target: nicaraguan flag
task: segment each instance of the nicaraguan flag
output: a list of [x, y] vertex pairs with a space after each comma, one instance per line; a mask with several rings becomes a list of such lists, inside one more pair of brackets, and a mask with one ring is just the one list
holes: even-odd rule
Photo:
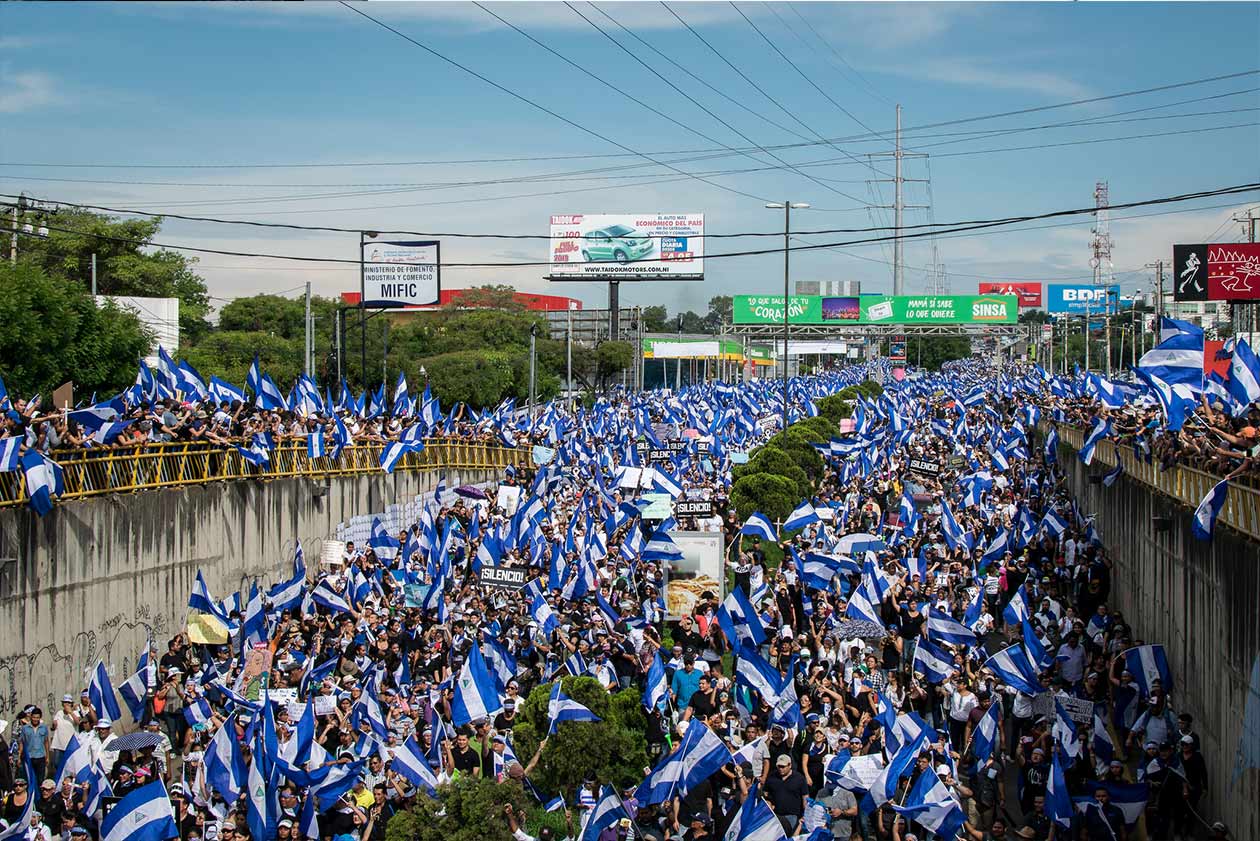
[[654, 709], [664, 710], [668, 696], [668, 685], [666, 681], [664, 667], [658, 651], [654, 654], [653, 661], [648, 671], [645, 691], [642, 697], [642, 704], [649, 712]]
[[1211, 541], [1216, 521], [1222, 509], [1228, 493], [1228, 478], [1217, 483], [1202, 500], [1197, 507], [1192, 518], [1192, 532], [1197, 539], [1205, 541]]
[[117, 802], [100, 823], [100, 841], [166, 841], [180, 835], [168, 793], [160, 779], [151, 783], [141, 786], [126, 794]]
[[503, 706], [497, 690], [494, 678], [487, 666], [479, 646], [473, 645], [456, 681], [454, 696], [451, 701], [451, 721], [457, 728], [478, 719], [491, 717], [502, 710]]
[[993, 754], [998, 742], [1001, 710], [1001, 702], [994, 701], [981, 718], [977, 725], [973, 735], [972, 748], [978, 764], [982, 766]]
[[323, 580], [312, 590], [311, 597], [313, 602], [335, 613], [351, 613], [351, 608], [342, 594], [336, 592], [327, 581]]
[[48, 514], [53, 509], [53, 497], [64, 493], [64, 481], [61, 467], [34, 449], [28, 449], [20, 458], [20, 463], [25, 475], [27, 492], [31, 509], [41, 516]]
[[0, 472], [6, 472], [17, 470], [20, 465], [20, 448], [25, 438], [21, 437], [0, 438]]
[[967, 818], [955, 797], [932, 768], [928, 768], [918, 779], [904, 798], [901, 805], [893, 804], [892, 808], [908, 820], [919, 824], [944, 839], [956, 838]]
[[204, 754], [204, 768], [207, 785], [221, 796], [230, 808], [234, 804], [246, 786], [247, 768], [235, 730], [235, 713], [214, 735]]
[[300, 609], [305, 593], [306, 578], [304, 569], [300, 569], [291, 580], [278, 583], [268, 592], [268, 598], [271, 604], [269, 613], [279, 613], [285, 610], [296, 611]]
[[102, 660], [98, 660], [92, 671], [88, 686], [89, 699], [99, 719], [109, 719], [113, 721], [121, 720], [121, 710], [118, 704], [108, 673]]
[[1057, 431], [1057, 427], [1052, 427], [1046, 439], [1044, 451], [1045, 461], [1049, 464], [1053, 464], [1057, 462], [1057, 450], [1059, 443], [1059, 436]]
[[927, 733], [922, 731], [915, 739], [901, 746], [870, 785], [860, 804], [861, 812], [866, 813], [873, 811], [894, 798], [900, 780], [911, 772], [918, 755], [926, 743]]
[[717, 619], [732, 648], [738, 650], [741, 646], [741, 641], [747, 639], [755, 646], [761, 646], [766, 640], [765, 630], [758, 615], [742, 587], [736, 587], [727, 597], [717, 611]]
[[[417, 787], [432, 793], [436, 792], [438, 782], [428, 762], [413, 733], [400, 748], [396, 750], [390, 767], [396, 772]], [[434, 742], [439, 741], [435, 736]]]
[[1171, 385], [1183, 384], [1195, 389], [1202, 389], [1204, 363], [1204, 336], [1201, 331], [1197, 336], [1183, 333], [1171, 337], [1144, 354], [1138, 361], [1137, 370], [1142, 371]]
[[1085, 439], [1078, 456], [1081, 462], [1087, 466], [1091, 464], [1097, 444], [1107, 437], [1111, 429], [1111, 423], [1106, 417], [1098, 416]]
[[1159, 342], [1163, 343], [1177, 336], [1189, 336], [1203, 341], [1204, 335], [1204, 329], [1188, 321], [1173, 319], [1162, 315], [1160, 325]]
[[1052, 764], [1045, 796], [1045, 813], [1053, 822], [1065, 828], [1071, 828], [1073, 811], [1072, 800], [1068, 790], [1060, 757], [1059, 751], [1052, 751]]
[[763, 798], [759, 789], [759, 782], [754, 780], [742, 804], [723, 837], [723, 841], [783, 841], [786, 837], [781, 823], [776, 815]]
[[941, 609], [933, 609], [929, 612], [927, 626], [928, 638], [938, 642], [954, 645], [964, 645], [973, 646], [977, 645], [977, 637], [973, 632]]
[[1112, 487], [1116, 481], [1124, 472], [1123, 463], [1118, 461], [1116, 466], [1102, 477], [1102, 484], [1106, 487]]
[[773, 524], [769, 518], [759, 512], [754, 512], [748, 519], [741, 528], [740, 534], [760, 537], [771, 542], [777, 542], [777, 535]]
[[312, 459], [324, 457], [327, 453], [325, 437], [321, 429], [307, 434], [308, 458]]
[[561, 684], [558, 679], [553, 685], [548, 704], [548, 717], [550, 721], [548, 736], [555, 733], [560, 723], [566, 721], [600, 721], [600, 718], [583, 705], [565, 695], [561, 690]]
[[128, 707], [134, 721], [139, 724], [145, 717], [148, 693], [156, 684], [156, 664], [151, 661], [149, 647], [147, 642], [137, 662], [137, 671], [125, 682], [121, 686], [119, 691]]
[[578, 841], [597, 841], [603, 831], [613, 826], [621, 819], [629, 819], [630, 816], [615, 789], [610, 785], [605, 785], [601, 792], [600, 798], [587, 813], [578, 837]]
[[1003, 611], [1003, 619], [1008, 625], [1017, 626], [1027, 621], [1032, 617], [1025, 586], [1021, 585], [1012, 597]]
[[1166, 693], [1173, 690], [1173, 681], [1164, 646], [1156, 644], [1128, 648], [1124, 653], [1125, 667], [1132, 673], [1144, 696], [1148, 696], [1157, 679]]
[[[1076, 809], [1084, 815], [1090, 810], [1099, 808], [1098, 802], [1094, 799], [1093, 794], [1098, 788], [1105, 788], [1109, 795], [1109, 802], [1118, 808], [1123, 815], [1126, 827], [1132, 828], [1145, 811], [1149, 797], [1149, 786], [1145, 782], [1133, 784], [1104, 781], [1093, 781], [1085, 784], [1085, 791], [1090, 792], [1088, 796], [1073, 798]], [[1175, 784], [1175, 778], [1170, 784]]]
[[1260, 400], [1260, 361], [1245, 339], [1237, 338], [1234, 344], [1227, 387], [1235, 402], [1231, 413], [1236, 417], [1246, 413], [1253, 402]]
[[914, 671], [922, 673], [928, 682], [934, 684], [941, 684], [957, 671], [951, 656], [928, 639], [920, 639], [916, 643], [913, 664]]
[[991, 656], [984, 665], [1006, 684], [1026, 694], [1035, 695], [1043, 691], [1039, 681], [1039, 676], [1036, 668], [1022, 643], [1017, 643]]
[[812, 523], [818, 522], [820, 518], [809, 500], [805, 500], [793, 510], [783, 524], [785, 531], [799, 530]]
[[692, 719], [677, 749], [662, 760], [636, 790], [634, 795], [640, 804], [664, 803], [676, 796], [684, 796], [696, 786], [704, 782], [731, 760], [731, 753], [724, 743], [701, 722]]

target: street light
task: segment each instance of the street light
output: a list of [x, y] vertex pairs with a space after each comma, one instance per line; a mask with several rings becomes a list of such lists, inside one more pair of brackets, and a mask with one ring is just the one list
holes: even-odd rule
[[783, 416], [782, 429], [785, 435], [788, 424], [788, 369], [789, 313], [790, 294], [789, 281], [790, 235], [790, 210], [795, 209], [807, 209], [811, 206], [807, 203], [795, 203], [787, 201], [780, 203], [768, 203], [764, 206], [768, 209], [784, 209], [785, 228], [784, 233], [784, 302], [782, 373], [783, 395]]

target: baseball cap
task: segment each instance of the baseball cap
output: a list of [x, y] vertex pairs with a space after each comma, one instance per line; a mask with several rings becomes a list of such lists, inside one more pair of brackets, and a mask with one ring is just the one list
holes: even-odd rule
[[62, 696], [62, 703], [73, 703], [74, 701], [73, 697], [68, 694]]
[[790, 766], [792, 762], [791, 758], [786, 755], [780, 755], [776, 761], [776, 766], [783, 767]]
[[1182, 744], [1193, 745], [1194, 741], [1193, 737], [1189, 735], [1185, 735], [1181, 737], [1180, 741]]
[[112, 727], [112, 721], [108, 718], [100, 718], [95, 726], [99, 729], [107, 729]]

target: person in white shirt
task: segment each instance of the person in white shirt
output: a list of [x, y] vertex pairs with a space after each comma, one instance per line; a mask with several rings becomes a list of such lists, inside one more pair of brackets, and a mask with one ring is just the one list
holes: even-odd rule
[[1056, 659], [1060, 674], [1066, 682], [1075, 686], [1083, 679], [1086, 660], [1085, 648], [1080, 643], [1079, 634], [1074, 631], [1069, 633], [1066, 640], [1059, 648]]
[[81, 719], [71, 695], [64, 695], [62, 699], [61, 708], [55, 712], [50, 723], [51, 737], [51, 744], [50, 771], [59, 768], [62, 756], [71, 738], [77, 731]]
[[90, 762], [99, 764], [103, 771], [107, 774], [111, 773], [118, 756], [118, 752], [105, 750], [104, 746], [113, 738], [111, 720], [107, 718], [102, 718], [97, 723], [96, 727], [86, 740], [88, 748]]

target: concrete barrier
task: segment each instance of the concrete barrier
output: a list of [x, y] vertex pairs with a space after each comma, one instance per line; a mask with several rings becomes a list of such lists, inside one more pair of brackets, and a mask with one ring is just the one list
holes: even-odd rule
[[[1096, 526], [1115, 564], [1109, 605], [1122, 612], [1138, 640], [1165, 645], [1175, 685], [1170, 697], [1174, 711], [1193, 714], [1209, 773], [1209, 791], [1199, 810], [1206, 821], [1225, 820], [1234, 839], [1260, 839], [1260, 770], [1244, 770], [1235, 778], [1239, 747], [1245, 740], [1256, 745], [1260, 733], [1244, 729], [1244, 712], [1249, 704], [1260, 703], [1250, 679], [1260, 650], [1260, 544], [1218, 523], [1212, 543], [1198, 541], [1191, 532], [1192, 509], [1125, 474], [1111, 488], [1089, 482], [1090, 469], [1081, 464], [1074, 450], [1063, 444], [1059, 458], [1083, 514], [1097, 516]], [[1156, 531], [1154, 517], [1168, 518], [1168, 530]], [[1105, 471], [1095, 464], [1094, 474]]]
[[[296, 541], [305, 547], [309, 570], [318, 562], [318, 540], [332, 536], [337, 523], [432, 490], [442, 474], [436, 470], [338, 477], [319, 481], [298, 478], [221, 483], [68, 502], [41, 519], [24, 508], [0, 510], [0, 717], [13, 720], [15, 710], [30, 702], [42, 706], [48, 719], [64, 693], [76, 694], [86, 686], [86, 671], [103, 658], [116, 688], [134, 672], [136, 659], [150, 635], [164, 653], [168, 639], [185, 625], [188, 596], [199, 569], [217, 599], [247, 587], [255, 577], [262, 588], [290, 575]], [[497, 474], [465, 470], [449, 486], [493, 480]]]

